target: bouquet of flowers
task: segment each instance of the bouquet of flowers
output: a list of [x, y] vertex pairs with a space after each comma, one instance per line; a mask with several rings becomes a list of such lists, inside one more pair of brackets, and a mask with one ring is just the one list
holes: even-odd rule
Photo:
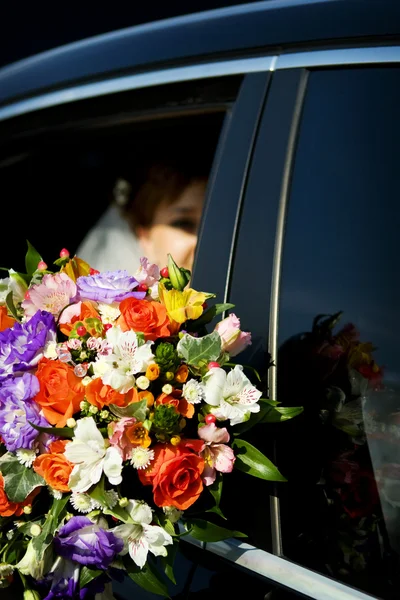
[[[251, 334], [240, 330], [240, 321], [233, 312], [216, 324], [209, 334], [206, 328], [216, 317], [233, 308], [233, 304], [206, 304], [213, 295], [188, 288], [191, 272], [178, 267], [171, 256], [162, 271], [143, 257], [134, 278], [125, 271], [99, 272], [63, 248], [51, 271], [29, 241], [24, 274], [7, 268], [8, 276], [0, 281], [0, 588], [19, 586], [26, 600], [70, 598], [110, 598], [110, 581], [126, 573], [146, 590], [167, 596], [166, 577], [174, 582], [173, 562], [180, 536], [189, 534], [205, 542], [245, 535], [215, 523], [223, 515], [219, 507], [223, 476], [236, 468], [266, 480], [285, 481], [278, 469], [252, 445], [237, 436], [255, 424], [292, 417], [271, 400], [261, 398], [262, 392], [250, 381], [259, 374], [230, 360], [251, 343]], [[190, 511], [194, 505], [213, 514], [211, 520], [196, 518]]]

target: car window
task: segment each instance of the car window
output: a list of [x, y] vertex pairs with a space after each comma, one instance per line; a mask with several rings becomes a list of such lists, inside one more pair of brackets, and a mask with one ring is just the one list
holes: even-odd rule
[[[116, 198], [116, 184], [122, 180], [127, 181], [134, 194], [135, 186], [145, 172], [141, 165], [168, 159], [179, 167], [183, 163], [198, 167], [198, 172], [207, 176], [211, 169], [220, 134], [227, 114], [236, 97], [242, 78], [237, 76], [219, 79], [180, 83], [109, 96], [92, 100], [85, 100], [34, 112], [1, 123], [0, 162], [0, 193], [3, 200], [3, 223], [17, 223], [12, 246], [4, 238], [0, 243], [0, 266], [23, 270], [27, 238], [47, 261], [55, 260], [63, 247], [74, 253], [90, 229], [101, 217]], [[22, 208], [25, 217], [21, 219], [18, 212]]]
[[284, 242], [279, 311], [278, 398], [284, 405], [304, 405], [304, 413], [278, 430], [278, 463], [289, 483], [280, 489], [284, 557], [387, 600], [398, 597], [399, 582], [400, 468], [400, 366], [398, 313], [400, 302], [400, 287], [398, 275], [398, 233], [400, 221], [398, 150], [400, 135], [398, 111], [400, 69], [375, 67], [310, 72], [300, 127], [290, 192]]

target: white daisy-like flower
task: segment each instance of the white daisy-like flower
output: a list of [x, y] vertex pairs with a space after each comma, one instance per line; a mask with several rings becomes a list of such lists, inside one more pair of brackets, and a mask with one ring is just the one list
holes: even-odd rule
[[131, 462], [132, 466], [136, 469], [144, 469], [149, 466], [151, 462], [154, 458], [154, 451], [144, 447], [138, 446], [132, 450], [131, 457]]
[[61, 491], [55, 489], [48, 486], [48, 489], [50, 493], [54, 498], [58, 500], [62, 498], [63, 495]]
[[119, 499], [118, 493], [114, 490], [109, 490], [104, 492], [104, 494], [106, 502], [108, 508], [112, 508], [118, 503]]
[[185, 399], [191, 404], [195, 404], [199, 403], [205, 399], [205, 392], [203, 384], [194, 379], [190, 379], [188, 382], [183, 385], [182, 390], [182, 394]]
[[111, 324], [120, 316], [119, 303], [114, 303], [108, 304], [100, 302], [98, 304], [98, 309], [102, 319], [103, 324]]
[[23, 465], [27, 467], [31, 467], [36, 457], [36, 452], [35, 450], [27, 449], [18, 449], [16, 452], [16, 456], [19, 462]]
[[75, 510], [81, 513], [88, 513], [98, 507], [98, 503], [93, 500], [89, 495], [85, 493], [73, 492], [70, 498], [70, 501]]

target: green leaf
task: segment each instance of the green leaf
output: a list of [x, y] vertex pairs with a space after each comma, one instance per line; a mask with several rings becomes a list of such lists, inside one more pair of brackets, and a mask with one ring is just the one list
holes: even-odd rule
[[43, 427], [36, 425], [32, 422], [28, 421], [30, 425], [38, 431], [45, 433], [47, 433], [61, 437], [66, 438], [72, 439], [74, 435], [74, 431], [72, 428], [66, 427], [62, 428], [50, 427]]
[[247, 537], [246, 534], [233, 530], [222, 527], [201, 519], [188, 519], [185, 523], [190, 535], [196, 539], [205, 542], [215, 542], [234, 537]]
[[216, 478], [212, 485], [208, 486], [207, 488], [213, 497], [216, 505], [217, 507], [219, 506], [222, 493], [223, 479], [222, 474], [218, 473]]
[[268, 481], [287, 481], [272, 462], [262, 453], [249, 443], [241, 439], [235, 438], [232, 446], [235, 450], [236, 462], [235, 460], [234, 466], [240, 470], [253, 476]]
[[175, 543], [167, 546], [168, 553], [166, 557], [161, 557], [161, 564], [163, 565], [164, 571], [167, 577], [176, 585], [176, 581], [175, 576], [173, 571], [173, 567], [176, 555], [179, 547], [179, 543]]
[[234, 426], [233, 435], [236, 436], [240, 435], [249, 430], [256, 425], [262, 422], [266, 414], [274, 409], [270, 407], [276, 407], [280, 402], [262, 398], [259, 401], [260, 407], [260, 411], [257, 413], [252, 413], [247, 421]]
[[264, 414], [260, 422], [263, 423], [271, 423], [282, 422], [293, 418], [297, 416], [303, 412], [303, 407], [299, 406], [295, 407], [281, 407], [270, 407]]
[[7, 294], [6, 299], [6, 304], [9, 310], [15, 319], [19, 320], [19, 317], [17, 311], [13, 302], [13, 292], [11, 291]]
[[138, 585], [148, 592], [160, 595], [164, 598], [171, 598], [168, 594], [168, 589], [165, 581], [161, 577], [159, 573], [154, 569], [151, 566], [148, 561], [140, 570], [132, 561], [129, 556], [124, 562], [126, 570], [130, 578]]
[[103, 571], [85, 566], [82, 566], [81, 571], [80, 569], [79, 585], [81, 589], [87, 585], [87, 584], [98, 576], [103, 573]]
[[231, 309], [236, 305], [228, 303], [222, 303], [220, 304], [216, 304], [212, 306], [202, 314], [199, 318], [194, 321], [189, 321], [187, 324], [187, 329], [196, 331], [210, 322], [219, 314]]
[[147, 405], [146, 400], [140, 400], [142, 401], [132, 403], [126, 407], [122, 408], [112, 404], [109, 407], [111, 412], [116, 416], [120, 418], [129, 417], [134, 417], [141, 422], [145, 421], [147, 413]]
[[99, 483], [96, 485], [94, 489], [89, 492], [87, 492], [90, 496], [92, 498], [101, 504], [101, 508], [103, 513], [113, 516], [118, 519], [125, 523], [132, 523], [133, 521], [128, 512], [117, 504], [113, 508], [109, 508], [107, 502], [107, 498], [105, 493], [104, 482], [104, 477], [102, 477]]
[[70, 494], [65, 494], [62, 498], [53, 500], [53, 503], [51, 508], [47, 514], [46, 520], [40, 535], [32, 539], [33, 547], [41, 560], [46, 550], [52, 542], [56, 530], [59, 526], [64, 516], [64, 512], [65, 506], [69, 500]]
[[27, 239], [28, 250], [25, 257], [25, 264], [28, 275], [32, 276], [37, 269], [37, 267], [42, 258], [41, 256], [31, 244]]
[[7, 452], [0, 459], [0, 471], [4, 478], [4, 488], [9, 500], [13, 502], [23, 502], [30, 493], [37, 487], [46, 485], [44, 479], [31, 469], [21, 464], [13, 454]]
[[203, 336], [205, 337], [196, 338], [188, 334], [184, 335], [177, 345], [177, 351], [179, 356], [188, 364], [192, 366], [198, 366], [200, 362], [205, 363], [217, 360], [221, 353], [221, 336], [215, 331], [210, 334]]
[[227, 520], [227, 517], [222, 513], [221, 509], [217, 506], [214, 506], [204, 512], [207, 512], [217, 514], [218, 516], [225, 520]]

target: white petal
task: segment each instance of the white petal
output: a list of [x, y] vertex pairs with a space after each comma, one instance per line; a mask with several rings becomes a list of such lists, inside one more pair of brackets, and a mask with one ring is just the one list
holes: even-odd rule
[[74, 430], [74, 439], [77, 439], [89, 444], [89, 446], [93, 447], [93, 442], [100, 448], [104, 448], [104, 439], [102, 435], [98, 429], [96, 423], [92, 417], [85, 417], [78, 420], [76, 426]]
[[141, 568], [145, 565], [147, 559], [147, 555], [149, 550], [148, 544], [144, 536], [142, 536], [134, 541], [130, 541], [129, 546], [129, 553], [131, 557], [135, 564]]
[[130, 500], [128, 505], [127, 510], [132, 518], [136, 523], [145, 524], [150, 524], [153, 517], [151, 508], [144, 502], [134, 500]]
[[149, 546], [149, 550], [156, 556], [167, 556], [167, 551], [165, 545], [174, 543], [173, 542], [172, 538], [162, 527], [149, 525], [143, 525], [144, 534]]
[[226, 381], [226, 375], [225, 371], [221, 368], [215, 368], [211, 369], [203, 379], [205, 394], [205, 402], [210, 405], [215, 406], [219, 405], [223, 395], [223, 392]]
[[122, 457], [119, 451], [114, 447], [109, 447], [106, 452], [105, 457], [103, 462], [103, 466], [104, 472], [107, 477], [112, 485], [118, 485], [122, 482], [122, 478], [121, 474], [122, 470]]

